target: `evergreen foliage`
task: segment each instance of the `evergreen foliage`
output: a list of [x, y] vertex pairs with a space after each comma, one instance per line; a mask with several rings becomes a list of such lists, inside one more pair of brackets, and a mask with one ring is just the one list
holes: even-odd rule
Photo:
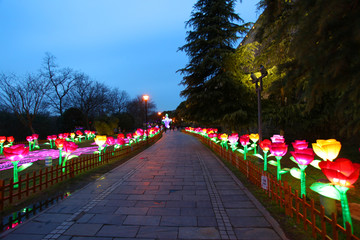
[[248, 91], [241, 82], [235, 79], [233, 69], [229, 60], [234, 55], [235, 51], [233, 47], [240, 34], [244, 33], [247, 29], [247, 24], [241, 25], [235, 23], [243, 21], [234, 11], [235, 0], [199, 0], [195, 5], [190, 19], [185, 25], [192, 28], [187, 33], [186, 44], [178, 49], [184, 51], [189, 57], [189, 62], [186, 66], [178, 71], [184, 75], [182, 83], [186, 88], [180, 94], [188, 99], [180, 106], [183, 116], [190, 120], [205, 124], [205, 123], [220, 124], [232, 114], [243, 117], [247, 115], [247, 111], [242, 111], [238, 109], [246, 106], [242, 99], [247, 98], [246, 94]]

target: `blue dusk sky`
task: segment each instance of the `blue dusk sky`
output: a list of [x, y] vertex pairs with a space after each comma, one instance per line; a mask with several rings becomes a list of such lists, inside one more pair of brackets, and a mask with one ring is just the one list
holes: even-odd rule
[[[177, 52], [178, 48], [185, 44], [186, 31], [185, 22], [189, 19], [196, 0], [0, 0], [0, 73], [8, 74], [13, 73], [19, 76], [37, 72], [40, 68], [47, 51], [56, 57], [56, 63], [60, 68], [68, 67], [86, 74], [93, 80], [103, 83], [111, 88], [116, 87], [127, 92], [133, 98], [139, 95], [148, 94], [157, 107], [157, 111], [174, 110], [184, 100], [179, 95], [184, 86], [178, 85], [183, 77], [176, 71], [188, 64], [188, 58], [184, 52]], [[259, 14], [256, 9], [256, 5], [260, 0], [242, 0], [242, 3], [238, 3], [235, 10], [245, 22], [255, 22]]]

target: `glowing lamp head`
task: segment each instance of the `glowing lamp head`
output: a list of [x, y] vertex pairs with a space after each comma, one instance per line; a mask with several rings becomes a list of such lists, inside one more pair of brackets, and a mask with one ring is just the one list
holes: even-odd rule
[[98, 146], [102, 146], [106, 143], [107, 137], [104, 135], [97, 135], [94, 140], [95, 142]]
[[264, 140], [259, 143], [261, 144], [259, 144], [261, 149], [265, 152], [268, 152], [270, 149], [270, 147], [272, 143], [269, 139], [264, 139]]
[[281, 157], [285, 155], [287, 153], [288, 145], [287, 145], [284, 143], [272, 143], [270, 147], [270, 151], [273, 155], [277, 157]]
[[338, 155], [340, 151], [341, 147], [341, 143], [333, 139], [324, 140], [318, 139], [315, 144], [314, 142], [312, 145], [313, 149], [316, 154], [317, 155], [324, 160], [326, 160], [333, 161]]
[[144, 101], [148, 101], [149, 100], [149, 96], [147, 95], [143, 95], [143, 99]]
[[292, 143], [293, 147], [296, 151], [298, 149], [302, 150], [300, 149], [304, 149], [308, 148], [308, 142], [307, 142], [304, 140], [294, 140], [296, 141]]
[[273, 135], [271, 138], [272, 143], [284, 143], [285, 141], [284, 137], [280, 135]]
[[64, 141], [63, 144], [63, 151], [68, 154], [69, 154], [75, 151], [78, 147], [79, 146], [74, 143], [75, 142], [68, 141]]
[[62, 149], [64, 145], [65, 139], [59, 138], [55, 140], [55, 144], [57, 148]]
[[33, 136], [27, 136], [26, 139], [28, 142], [32, 142], [34, 140]]
[[7, 136], [7, 141], [10, 143], [14, 142], [14, 137], [13, 136], [9, 136], [8, 138]]
[[341, 186], [346, 187], [353, 187], [353, 185], [357, 180], [359, 178], [360, 164], [356, 163], [352, 163], [349, 159], [343, 158], [339, 158], [332, 162], [333, 161], [323, 161], [319, 163], [319, 166], [323, 172], [332, 184]]
[[38, 139], [39, 135], [37, 134], [32, 134], [32, 136], [34, 140]]
[[245, 146], [249, 144], [250, 143], [250, 139], [248, 134], [246, 134], [241, 136], [240, 137], [240, 142], [242, 146]]
[[5, 142], [7, 138], [4, 136], [0, 136], [0, 143], [4, 143]]
[[309, 165], [314, 159], [315, 154], [311, 148], [307, 148], [303, 149], [295, 149], [295, 151], [291, 152], [290, 152], [294, 158], [297, 163], [301, 165]]
[[254, 142], [255, 144], [259, 139], [259, 134], [250, 134], [249, 136], [250, 140]]
[[25, 145], [23, 144], [19, 144], [13, 146], [4, 148], [3, 152], [5, 157], [11, 161], [19, 161], [23, 159], [28, 153], [29, 152], [29, 148], [25, 147]]

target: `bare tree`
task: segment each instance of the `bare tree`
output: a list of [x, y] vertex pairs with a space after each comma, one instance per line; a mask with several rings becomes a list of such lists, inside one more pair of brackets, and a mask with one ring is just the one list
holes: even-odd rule
[[0, 74], [0, 99], [5, 106], [9, 109], [14, 112], [20, 121], [34, 133], [36, 132], [33, 128], [33, 122], [36, 116], [41, 110], [42, 105], [48, 86], [48, 82], [44, 81], [40, 76], [29, 74], [22, 80], [14, 75], [10, 75]]
[[114, 88], [114, 89], [110, 91], [107, 97], [109, 98], [109, 105], [107, 111], [107, 112], [117, 114], [125, 112], [127, 109], [128, 102], [130, 101], [130, 98], [127, 92], [123, 90], [119, 90], [118, 88]]
[[101, 83], [96, 82], [89, 79], [84, 73], [80, 79], [76, 83], [73, 90], [69, 95], [69, 98], [71, 102], [73, 107], [80, 109], [84, 116], [85, 121], [88, 129], [90, 128], [89, 121], [89, 116], [98, 116], [104, 114], [107, 106], [109, 102], [109, 98], [107, 96], [110, 91], [108, 87]]
[[51, 89], [47, 94], [47, 99], [50, 106], [54, 109], [62, 116], [65, 108], [66, 108], [66, 98], [71, 90], [75, 85], [77, 81], [79, 81], [83, 74], [76, 73], [70, 68], [65, 68], [59, 69], [55, 62], [55, 57], [49, 53], [47, 53], [43, 60], [43, 67], [41, 71], [41, 75], [48, 81], [49, 81], [49, 85]]

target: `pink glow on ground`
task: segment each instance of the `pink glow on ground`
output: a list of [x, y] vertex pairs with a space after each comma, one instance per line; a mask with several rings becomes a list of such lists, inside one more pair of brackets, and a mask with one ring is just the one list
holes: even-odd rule
[[[19, 162], [18, 166], [20, 166], [23, 164], [33, 162], [40, 160], [45, 160], [45, 158], [49, 156], [53, 159], [55, 159], [59, 158], [59, 150], [51, 149], [40, 149], [42, 150], [30, 151], [29, 154], [25, 157]], [[79, 148], [72, 153], [71, 155], [75, 155], [79, 156], [83, 154], [93, 154], [94, 151], [97, 151], [97, 147], [86, 147], [84, 148]], [[9, 161], [2, 155], [1, 157], [0, 155], [0, 171], [8, 169], [13, 168], [13, 164]]]

